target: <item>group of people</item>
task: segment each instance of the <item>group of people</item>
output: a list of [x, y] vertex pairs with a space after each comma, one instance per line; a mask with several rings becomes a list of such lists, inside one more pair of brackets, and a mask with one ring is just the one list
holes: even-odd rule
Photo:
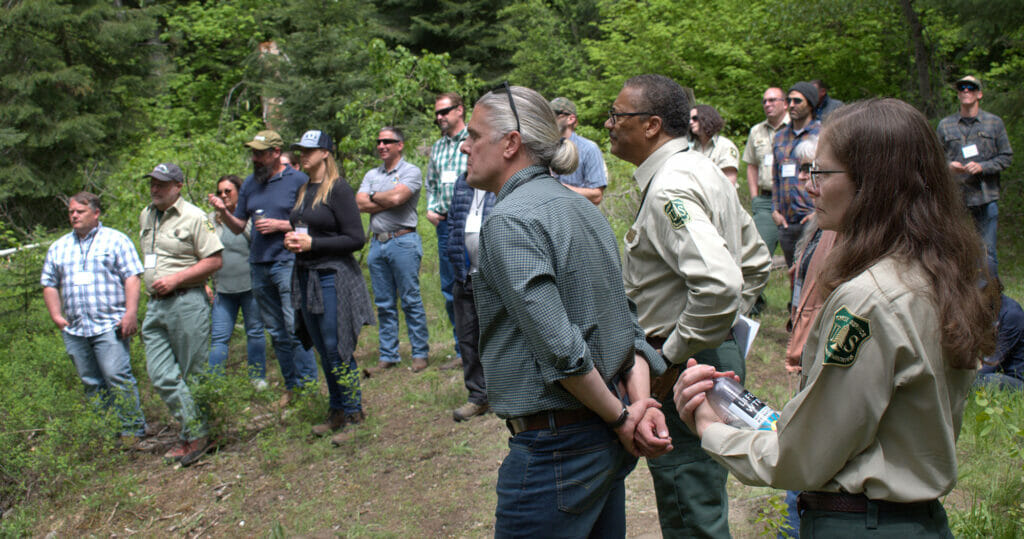
[[[695, 105], [680, 84], [661, 75], [640, 75], [626, 80], [605, 121], [612, 155], [635, 166], [639, 210], [623, 238], [625, 254], [599, 208], [608, 176], [598, 146], [575, 134], [576, 106], [565, 97], [548, 101], [534, 90], [505, 84], [479, 98], [467, 125], [462, 97], [447, 92], [435, 98], [435, 118], [443, 136], [434, 144], [426, 177], [427, 218], [437, 230], [442, 286], [469, 397], [452, 415], [459, 422], [492, 410], [512, 434], [497, 480], [496, 536], [624, 536], [626, 478], [641, 455], [649, 459], [662, 531], [667, 537], [728, 536], [727, 473], [747, 483], [790, 489], [802, 534], [859, 536], [873, 529], [891, 537], [917, 531], [950, 536], [940, 498], [956, 482], [956, 440], [967, 394], [982, 356], [995, 352], [996, 277], [960, 190], [992, 179], [987, 146], [969, 138], [978, 129], [999, 150], [992, 121], [962, 103], [959, 159], [916, 109], [897, 99], [871, 99], [840, 107], [820, 81], [764, 92], [765, 122], [754, 126], [744, 151], [753, 217], [737, 196], [738, 150], [718, 133], [724, 121], [711, 107]], [[366, 243], [358, 212], [370, 213], [369, 269], [380, 328], [380, 362], [365, 373], [378, 376], [399, 363], [397, 303], [405, 310], [413, 371], [427, 369], [429, 348], [418, 278], [422, 247], [416, 230], [421, 171], [403, 159], [404, 133], [386, 125], [375, 142], [382, 165], [367, 172], [356, 193], [339, 177], [327, 133], [308, 130], [297, 144], [304, 173], [281, 163], [282, 139], [269, 130], [249, 141], [255, 172], [243, 183], [225, 176], [210, 199], [212, 219], [178, 196], [184, 176], [174, 164], [161, 164], [149, 174], [153, 201], [141, 215], [143, 265], [127, 237], [99, 226], [99, 199], [80, 193], [68, 204], [73, 232], [52, 245], [43, 274], [44, 298], [89, 391], [118, 396], [126, 436], [141, 434], [145, 426], [127, 360], [126, 338], [134, 332], [141, 273], [151, 299], [142, 328], [151, 380], [182, 425], [182, 445], [166, 455], [187, 465], [210, 444], [186, 385], [209, 341], [209, 309], [200, 287], [217, 270], [215, 305], [225, 295], [225, 318], [254, 303], [272, 337], [288, 390], [317, 380], [306, 340], [319, 351], [330, 395], [329, 416], [312, 432], [344, 440], [345, 427], [364, 420], [353, 352], [361, 326], [373, 323], [370, 299], [353, 253]], [[725, 423], [705, 402], [717, 376], [745, 377], [745, 361], [732, 332], [738, 316], [754, 309], [768, 280], [775, 241], [780, 242], [793, 278], [793, 337], [784, 364], [802, 377], [799, 391], [770, 430], [744, 430]], [[221, 259], [243, 259], [248, 246], [249, 283]], [[981, 91], [971, 76], [957, 82], [959, 94]], [[95, 365], [113, 364], [119, 379], [99, 373]], [[208, 363], [222, 365], [222, 349], [213, 346]], [[262, 373], [257, 350], [251, 368], [258, 383]]]

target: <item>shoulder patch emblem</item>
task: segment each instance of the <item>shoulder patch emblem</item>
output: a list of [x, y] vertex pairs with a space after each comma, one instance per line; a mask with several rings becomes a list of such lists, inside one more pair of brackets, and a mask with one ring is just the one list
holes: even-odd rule
[[735, 159], [738, 159], [739, 156], [737, 148], [733, 147], [734, 148], [730, 148], [729, 153], [730, 151], [730, 156]]
[[829, 333], [825, 349], [823, 365], [834, 365], [844, 367], [851, 366], [855, 362], [860, 346], [870, 338], [870, 329], [869, 320], [853, 313], [844, 305], [835, 313], [833, 323]]
[[683, 227], [690, 222], [691, 218], [685, 208], [682, 199], [675, 198], [668, 201], [663, 208], [671, 223], [674, 229], [678, 229]]
[[204, 219], [205, 224], [207, 229], [211, 232], [215, 232], [215, 228], [213, 224], [214, 223], [211, 223], [209, 219]]

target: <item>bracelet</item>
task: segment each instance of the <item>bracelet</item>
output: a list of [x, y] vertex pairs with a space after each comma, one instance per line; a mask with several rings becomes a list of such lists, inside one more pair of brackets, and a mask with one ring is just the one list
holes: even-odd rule
[[610, 428], [614, 430], [624, 425], [628, 418], [629, 414], [627, 407], [624, 404], [622, 410], [618, 418], [613, 422], [606, 423]]

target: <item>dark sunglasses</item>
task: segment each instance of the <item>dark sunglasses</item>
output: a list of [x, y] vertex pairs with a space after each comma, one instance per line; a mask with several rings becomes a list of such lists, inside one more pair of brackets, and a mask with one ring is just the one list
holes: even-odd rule
[[377, 145], [381, 145], [382, 144], [386, 145], [395, 144], [401, 142], [400, 140], [394, 139], [377, 139], [376, 141]]
[[503, 91], [507, 93], [511, 110], [516, 120], [516, 131], [522, 134], [519, 116], [514, 101], [510, 86], [507, 80], [500, 85], [492, 89], [491, 92]]
[[691, 116], [690, 119], [691, 122], [699, 122], [699, 117], [697, 116]]
[[441, 109], [437, 109], [435, 112], [435, 116], [444, 116], [448, 114], [455, 109], [458, 108], [458, 105], [454, 105]]
[[794, 98], [788, 98], [787, 97], [786, 102], [790, 104], [800, 104], [804, 102], [805, 100], [801, 98], [797, 97]]
[[957, 90], [962, 92], [965, 91], [977, 91], [978, 87], [975, 85], [967, 83], [962, 83], [957, 85]]
[[228, 194], [233, 192], [233, 190], [229, 189], [225, 190], [219, 190], [215, 193], [220, 196]]
[[569, 115], [573, 114], [568, 111], [562, 110], [557, 110], [553, 112], [555, 112], [556, 116]]

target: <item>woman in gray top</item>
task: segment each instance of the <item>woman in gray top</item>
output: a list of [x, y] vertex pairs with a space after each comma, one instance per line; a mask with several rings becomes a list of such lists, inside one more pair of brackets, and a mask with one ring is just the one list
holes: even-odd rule
[[[211, 212], [209, 218], [224, 246], [222, 267], [214, 276], [216, 294], [213, 300], [210, 355], [209, 362], [212, 369], [222, 371], [228, 356], [228, 347], [239, 309], [243, 315], [247, 338], [247, 358], [249, 366], [249, 375], [257, 389], [263, 390], [267, 385], [265, 379], [266, 371], [264, 327], [257, 303], [253, 295], [250, 268], [248, 261], [251, 222], [241, 234], [235, 234], [220, 222], [217, 212]], [[224, 175], [218, 182], [216, 195], [222, 199], [230, 212], [234, 211], [242, 181], [237, 175]]]

